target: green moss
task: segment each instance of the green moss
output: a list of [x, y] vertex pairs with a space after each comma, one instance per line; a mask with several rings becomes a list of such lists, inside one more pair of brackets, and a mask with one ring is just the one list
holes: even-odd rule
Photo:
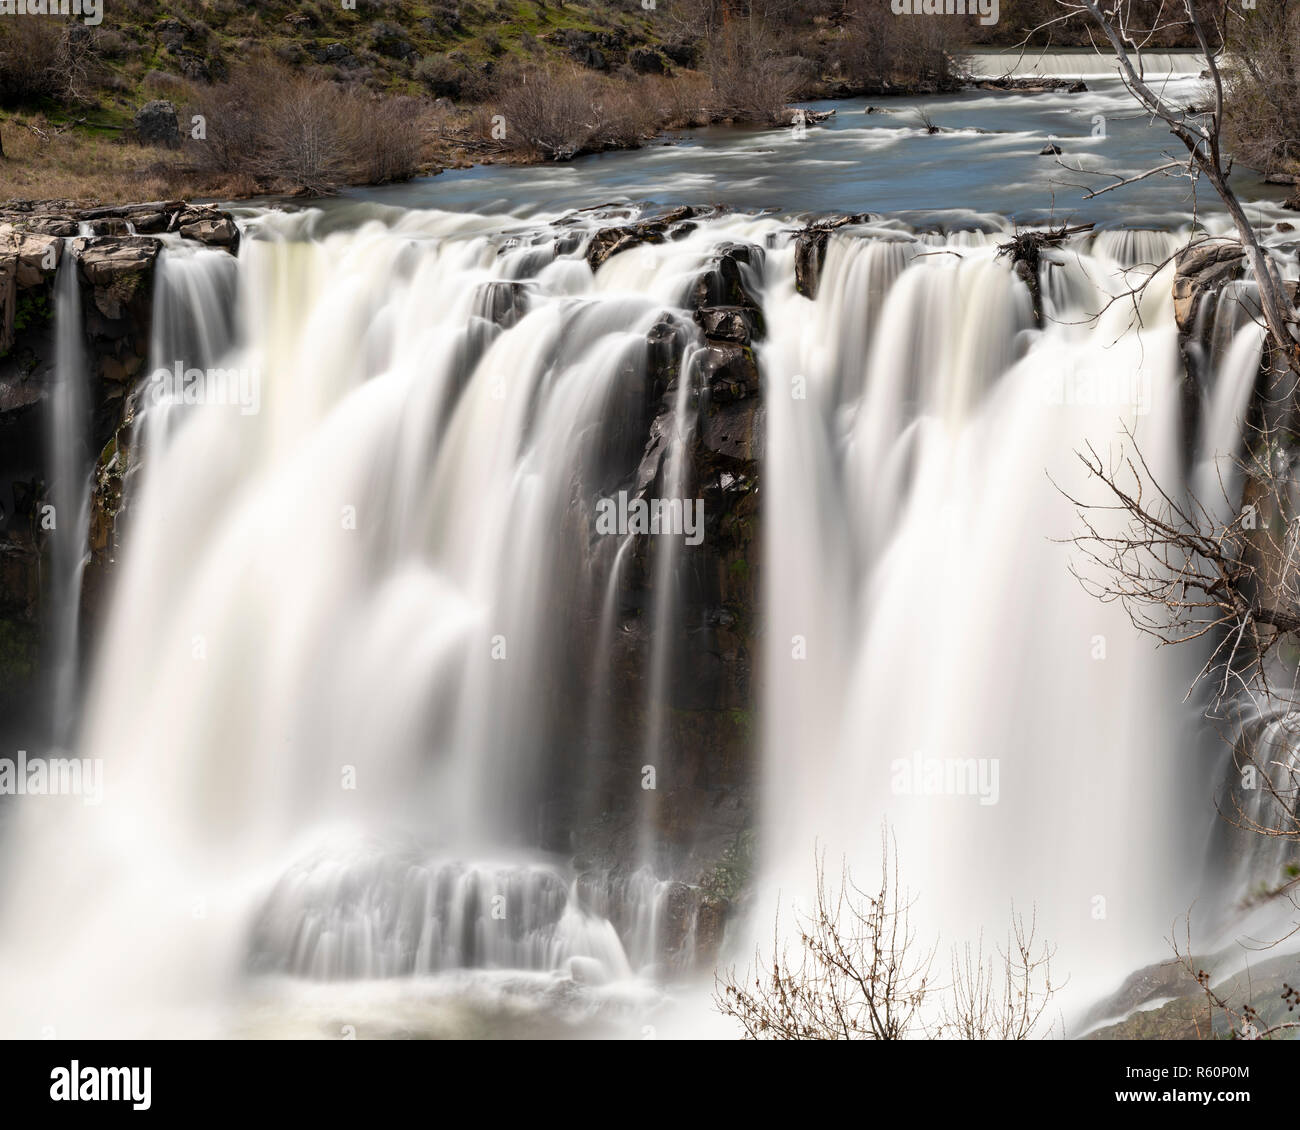
[[52, 316], [52, 309], [44, 293], [25, 290], [19, 293], [14, 316], [14, 329], [17, 334], [48, 324]]
[[22, 622], [0, 619], [0, 684], [11, 691], [35, 677], [38, 665], [39, 631], [35, 625]]
[[746, 829], [738, 834], [734, 842], [725, 849], [721, 858], [711, 875], [700, 885], [710, 894], [733, 901], [740, 896], [750, 883], [753, 872], [755, 852], [755, 837], [752, 830]]

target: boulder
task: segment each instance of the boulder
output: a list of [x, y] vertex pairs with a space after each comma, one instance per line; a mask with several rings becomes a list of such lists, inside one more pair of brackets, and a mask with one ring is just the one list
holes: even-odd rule
[[160, 248], [158, 241], [141, 235], [78, 240], [76, 248], [81, 275], [92, 290], [93, 304], [109, 320], [122, 319], [125, 306], [143, 294], [147, 295], [153, 267]]
[[690, 304], [693, 309], [724, 307], [742, 307], [757, 311], [759, 304], [748, 291], [741, 265], [756, 267], [762, 264], [763, 249], [751, 244], [724, 244], [719, 247], [710, 268], [698, 278], [691, 295]]
[[744, 399], [758, 394], [760, 384], [758, 368], [753, 351], [747, 346], [728, 343], [710, 343], [699, 359], [699, 363], [702, 379], [709, 391], [711, 402], [723, 403]]
[[1238, 279], [1243, 275], [1246, 254], [1240, 244], [1231, 240], [1208, 239], [1192, 245], [1177, 255], [1173, 293], [1176, 321], [1180, 332], [1186, 334], [1192, 329], [1199, 300], [1204, 294], [1218, 291], [1226, 282]]
[[233, 252], [237, 251], [240, 240], [240, 231], [230, 216], [213, 210], [212, 213], [197, 214], [193, 213], [183, 214], [176, 228], [182, 237], [195, 240], [204, 244]]
[[154, 100], [147, 103], [136, 112], [133, 122], [137, 138], [144, 144], [174, 148], [180, 145], [180, 136], [176, 106], [168, 100]]
[[695, 321], [699, 324], [705, 336], [710, 340], [747, 345], [763, 335], [762, 317], [759, 310], [745, 306], [698, 307], [694, 314]]
[[628, 62], [632, 69], [639, 74], [663, 74], [667, 69], [665, 65], [664, 58], [660, 53], [650, 48], [643, 47], [633, 49], [628, 55]]

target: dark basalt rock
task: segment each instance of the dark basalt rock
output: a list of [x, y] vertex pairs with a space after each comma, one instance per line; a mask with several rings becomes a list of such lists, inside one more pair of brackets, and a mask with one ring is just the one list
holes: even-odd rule
[[696, 61], [697, 53], [695, 45], [688, 43], [666, 43], [660, 45], [660, 50], [673, 64], [684, 67], [692, 67]]
[[150, 338], [154, 272], [161, 244], [142, 232], [176, 231], [185, 238], [232, 250], [238, 245], [238, 231], [231, 216], [210, 207], [193, 207], [178, 201], [79, 209], [65, 201], [23, 201], [0, 205], [0, 700], [0, 720], [13, 715], [11, 696], [20, 704], [30, 681], [39, 676], [39, 611], [43, 547], [31, 514], [43, 495], [45, 414], [54, 368], [53, 320], [57, 274], [69, 244], [77, 259], [86, 353], [92, 364], [89, 389], [94, 451], [101, 452], [91, 506], [90, 557], [83, 582], [83, 627], [92, 632], [114, 549], [123, 478], [130, 463], [128, 447], [135, 394], [131, 390], [146, 366]]
[[722, 343], [711, 343], [699, 359], [699, 367], [704, 384], [708, 388], [711, 400], [718, 403], [744, 399], [758, 394], [760, 382], [758, 369], [753, 350], [746, 346]]
[[474, 298], [474, 309], [477, 314], [504, 329], [512, 328], [527, 313], [529, 306], [528, 285], [522, 281], [495, 280], [480, 284]]
[[764, 335], [763, 319], [759, 309], [745, 306], [698, 307], [693, 316], [709, 340], [747, 345]]
[[650, 48], [636, 48], [629, 53], [628, 60], [629, 66], [639, 74], [664, 74], [667, 70], [663, 56], [658, 52]]
[[681, 361], [689, 336], [688, 327], [672, 315], [666, 313], [656, 322], [647, 335], [647, 371], [648, 383], [651, 393], [656, 400], [661, 399], [679, 375]]
[[647, 243], [654, 244], [664, 243], [667, 238], [681, 238], [673, 233], [678, 226], [700, 214], [694, 207], [681, 206], [632, 224], [614, 226], [600, 229], [589, 240], [585, 254], [587, 261], [593, 272], [598, 270], [610, 257], [624, 250]]
[[711, 268], [699, 277], [692, 292], [690, 304], [693, 309], [720, 307], [742, 307], [757, 310], [759, 305], [749, 291], [744, 268], [758, 268], [763, 261], [764, 251], [755, 244], [725, 244], [718, 247]]
[[840, 228], [870, 222], [870, 213], [849, 214], [815, 222], [797, 234], [795, 242], [795, 256], [796, 288], [799, 293], [811, 299], [816, 297], [822, 269], [831, 233]]

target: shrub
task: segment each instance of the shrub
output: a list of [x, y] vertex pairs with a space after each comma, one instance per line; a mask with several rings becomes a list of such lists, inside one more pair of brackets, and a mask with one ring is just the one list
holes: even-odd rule
[[355, 171], [365, 183], [385, 183], [409, 179], [418, 171], [422, 153], [422, 106], [417, 99], [407, 97], [368, 99], [356, 93], [350, 97], [350, 112], [356, 116], [358, 136], [354, 157], [357, 164]]
[[798, 85], [798, 75], [789, 58], [777, 54], [769, 36], [757, 20], [729, 25], [721, 29], [709, 44], [707, 64], [715, 107], [723, 116], [742, 121], [773, 121], [789, 103]]
[[438, 55], [424, 56], [416, 65], [413, 72], [414, 79], [435, 97], [460, 98], [466, 75], [465, 69], [457, 65], [444, 56]]
[[[1300, 34], [1300, 9], [1293, 5], [1268, 5], [1245, 13], [1230, 42], [1230, 52], [1223, 64], [1226, 83], [1224, 141], [1238, 159], [1265, 174], [1295, 171], [1300, 163], [1300, 105], [1296, 98], [1300, 88], [1300, 56], [1294, 47]], [[1203, 101], [1211, 101], [1208, 91]]]
[[99, 70], [93, 57], [93, 38], [84, 24], [64, 22], [56, 18], [27, 17], [0, 22], [0, 104], [10, 106], [33, 104], [49, 99], [85, 101]]
[[583, 151], [592, 139], [598, 124], [586, 75], [572, 67], [551, 71], [536, 69], [527, 71], [499, 100], [498, 107], [505, 120], [507, 148], [529, 149], [549, 159], [566, 159]]
[[92, 36], [92, 47], [95, 53], [102, 58], [116, 60], [138, 53], [139, 47], [119, 31], [109, 28], [97, 27]]
[[206, 120], [206, 139], [192, 143], [190, 150], [199, 165], [212, 172], [249, 175], [266, 184], [279, 184], [320, 196], [351, 182], [377, 183], [408, 178], [418, 170], [422, 150], [421, 107], [415, 98], [377, 98], [358, 86], [343, 86], [319, 77], [292, 73], [265, 60], [241, 67], [230, 79], [203, 92], [198, 105]]

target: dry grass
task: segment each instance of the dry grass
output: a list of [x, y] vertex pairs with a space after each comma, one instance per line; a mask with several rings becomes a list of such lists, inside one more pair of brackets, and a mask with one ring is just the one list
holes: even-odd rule
[[0, 122], [5, 158], [0, 161], [0, 199], [67, 199], [87, 205], [118, 203], [173, 197], [246, 195], [250, 187], [244, 177], [187, 174], [166, 163], [159, 150], [148, 149], [113, 137], [72, 128], [60, 132], [39, 114], [9, 114]]

